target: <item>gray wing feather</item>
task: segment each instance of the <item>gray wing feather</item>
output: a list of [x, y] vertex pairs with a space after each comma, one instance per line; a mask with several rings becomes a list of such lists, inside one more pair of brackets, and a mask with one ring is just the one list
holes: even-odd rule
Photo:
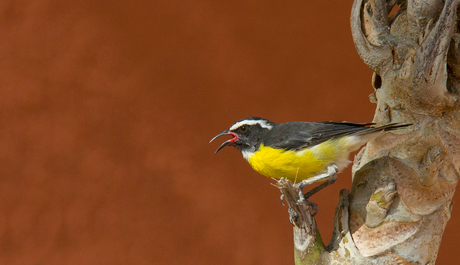
[[329, 122], [291, 122], [279, 124], [272, 129], [269, 133], [264, 144], [276, 148], [290, 150], [297, 150], [311, 147], [336, 137], [358, 133], [370, 130], [374, 130], [377, 128], [369, 127], [375, 124], [371, 123], [361, 123], [339, 122], [327, 121]]

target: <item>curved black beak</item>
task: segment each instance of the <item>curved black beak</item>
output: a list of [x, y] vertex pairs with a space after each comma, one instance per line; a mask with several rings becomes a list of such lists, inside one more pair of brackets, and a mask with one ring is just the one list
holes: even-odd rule
[[232, 143], [237, 139], [237, 135], [234, 133], [230, 132], [227, 130], [225, 130], [217, 135], [211, 139], [209, 143], [210, 143], [216, 139], [222, 136], [227, 135], [232, 135], [233, 137], [233, 138], [226, 141], [221, 144], [214, 153], [215, 154], [223, 148], [228, 145]]

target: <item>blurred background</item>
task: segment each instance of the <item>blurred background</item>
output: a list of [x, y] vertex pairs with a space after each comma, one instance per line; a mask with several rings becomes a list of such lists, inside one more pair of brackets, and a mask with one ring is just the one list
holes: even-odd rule
[[[236, 149], [227, 148], [213, 156], [220, 142], [208, 144], [210, 138], [246, 116], [260, 116], [276, 122], [339, 120], [366, 122], [373, 120], [374, 106], [368, 99], [371, 89], [371, 72], [362, 62], [354, 49], [349, 26], [349, 17], [352, 1], [214, 1], [210, 0], [186, 1], [104, 1], [2, 0], [0, 7], [0, 264], [293, 264], [293, 238], [286, 208], [279, 203], [279, 190], [271, 185], [273, 181], [254, 172]], [[351, 187], [350, 168], [340, 175], [337, 183], [311, 198], [320, 206], [317, 221], [325, 244], [330, 240], [339, 190]], [[443, 237], [438, 264], [452, 264], [459, 245], [460, 228], [455, 225], [460, 219], [459, 209], [454, 205], [451, 220]]]

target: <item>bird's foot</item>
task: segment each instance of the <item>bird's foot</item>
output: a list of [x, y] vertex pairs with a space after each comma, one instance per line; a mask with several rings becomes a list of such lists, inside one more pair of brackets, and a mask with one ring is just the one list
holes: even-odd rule
[[[336, 165], [331, 165], [327, 167], [327, 172], [311, 178], [302, 181], [302, 182], [295, 184], [299, 191], [299, 200], [295, 203], [298, 205], [302, 204], [306, 202], [309, 207], [310, 205], [315, 212], [313, 215], [317, 214], [318, 208], [316, 204], [308, 200], [314, 194], [335, 182], [337, 178], [338, 168]], [[323, 179], [327, 181], [305, 193], [303, 193], [303, 188], [318, 181], [322, 181]]]
[[310, 207], [311, 207], [312, 211], [311, 217], [312, 215], [312, 217], [316, 215], [318, 211], [318, 205], [315, 203], [311, 201], [306, 200], [307, 205]]

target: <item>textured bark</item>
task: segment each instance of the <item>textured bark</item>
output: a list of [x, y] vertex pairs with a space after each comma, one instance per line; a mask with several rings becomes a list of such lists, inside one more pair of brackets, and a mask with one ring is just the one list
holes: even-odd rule
[[[460, 52], [459, 48], [460, 34], [457, 22], [458, 0], [419, 0], [415, 1], [395, 0], [354, 0], [351, 17], [352, 33], [356, 48], [363, 61], [374, 71], [372, 82], [375, 92], [370, 95], [371, 101], [377, 104], [374, 122], [380, 125], [391, 122], [412, 123], [413, 127], [386, 134], [368, 143], [355, 158], [353, 169], [353, 184], [350, 192], [343, 190], [336, 213], [333, 239], [316, 260], [316, 264], [434, 264], [436, 259], [444, 229], [449, 219], [452, 206], [451, 202], [460, 174], [460, 83]], [[307, 264], [308, 256], [307, 252], [302, 259], [296, 259], [296, 264]], [[389, 16], [395, 6], [398, 10]], [[317, 242], [310, 239], [312, 246]], [[317, 231], [310, 231], [311, 236]]]

